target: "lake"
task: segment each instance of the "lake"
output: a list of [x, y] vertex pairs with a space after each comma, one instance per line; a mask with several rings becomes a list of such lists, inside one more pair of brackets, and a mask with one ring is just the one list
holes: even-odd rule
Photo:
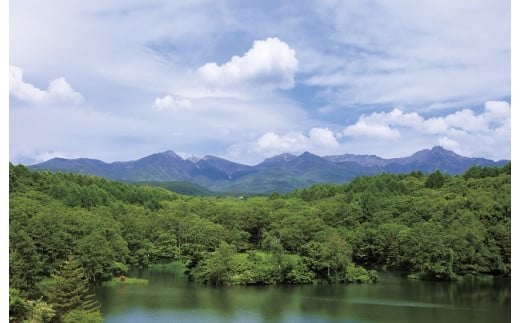
[[511, 322], [511, 289], [509, 280], [449, 282], [430, 282], [406, 279], [396, 274], [384, 273], [380, 275], [380, 282], [372, 284], [253, 286], [211, 287], [188, 282], [182, 274], [163, 270], [154, 269], [131, 272], [129, 276], [149, 279], [148, 285], [121, 285], [113, 287], [98, 287], [96, 293], [106, 323], [185, 322], [458, 322]]

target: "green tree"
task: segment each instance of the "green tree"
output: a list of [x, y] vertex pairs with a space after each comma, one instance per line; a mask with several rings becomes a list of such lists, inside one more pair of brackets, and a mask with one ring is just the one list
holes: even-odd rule
[[312, 270], [330, 281], [340, 281], [346, 267], [351, 261], [352, 249], [347, 243], [339, 234], [330, 232], [323, 242], [311, 241], [304, 246], [305, 259]]
[[91, 313], [99, 312], [99, 306], [94, 298], [94, 294], [90, 292], [89, 288], [88, 279], [78, 261], [74, 256], [69, 256], [52, 276], [55, 280], [55, 284], [49, 288], [46, 292], [48, 299], [48, 303], [56, 310], [56, 316], [61, 320], [66, 313], [75, 310], [79, 310]]
[[22, 322], [28, 314], [30, 310], [30, 306], [26, 300], [22, 296], [19, 290], [15, 288], [9, 288], [9, 322]]
[[235, 246], [227, 244], [226, 242], [222, 241], [219, 246], [214, 252], [208, 253], [205, 256], [198, 264], [194, 271], [194, 276], [195, 280], [203, 283], [217, 285], [223, 285], [231, 283], [233, 272], [235, 267], [233, 259], [236, 254], [236, 250]]
[[9, 258], [9, 282], [10, 286], [18, 289], [24, 292], [33, 292], [36, 280], [40, 273], [41, 263], [39, 259], [35, 245], [31, 238], [28, 236], [26, 232], [21, 231], [13, 233], [10, 233]]
[[302, 212], [290, 210], [291, 209], [284, 210], [278, 214], [279, 220], [274, 223], [271, 232], [274, 236], [279, 237], [284, 249], [291, 253], [297, 253], [301, 252], [304, 245], [308, 242], [314, 239], [317, 233], [327, 228], [327, 226], [322, 219], [317, 216], [317, 211], [310, 208], [308, 208]]
[[425, 186], [428, 188], [438, 188], [442, 187], [446, 179], [446, 176], [442, 174], [439, 170], [437, 170], [426, 177]]
[[112, 228], [106, 228], [100, 225], [100, 227], [92, 230], [90, 234], [83, 237], [77, 241], [77, 245], [75, 249], [84, 271], [90, 282], [99, 284], [103, 281], [110, 280], [115, 273], [114, 266], [116, 262], [123, 263], [127, 250], [126, 243], [117, 232], [112, 232]]
[[422, 222], [413, 227], [411, 231], [400, 237], [405, 257], [412, 272], [417, 273], [420, 278], [430, 280], [452, 280], [456, 277], [453, 268], [455, 253], [446, 236], [446, 229], [438, 223], [426, 222]]
[[29, 320], [30, 323], [34, 323], [49, 322], [54, 318], [56, 314], [54, 309], [47, 303], [40, 299], [36, 301], [28, 301], [32, 308]]
[[92, 311], [78, 310], [72, 310], [64, 315], [62, 318], [63, 323], [76, 323], [80, 322], [85, 323], [98, 323], [103, 322], [103, 318], [100, 312], [98, 311], [90, 312]]

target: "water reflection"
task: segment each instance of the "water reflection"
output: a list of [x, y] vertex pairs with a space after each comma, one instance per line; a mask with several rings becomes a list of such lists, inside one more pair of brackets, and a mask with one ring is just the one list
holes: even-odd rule
[[149, 285], [131, 286], [101, 287], [96, 291], [107, 323], [124, 322], [316, 322], [510, 322], [510, 291], [510, 281], [471, 282], [458, 283], [428, 282], [404, 279], [398, 275], [388, 274], [381, 275], [381, 281], [376, 284], [277, 286], [229, 287], [209, 287], [187, 282], [182, 275], [156, 270], [133, 272], [135, 276], [149, 279]]

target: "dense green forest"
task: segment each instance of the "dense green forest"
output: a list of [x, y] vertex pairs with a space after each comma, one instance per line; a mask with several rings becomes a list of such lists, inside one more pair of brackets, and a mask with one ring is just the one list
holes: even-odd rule
[[422, 279], [449, 280], [484, 275], [511, 276], [511, 163], [503, 167], [472, 167], [463, 175], [451, 176], [437, 172], [426, 174], [418, 172], [397, 175], [385, 173], [377, 176], [364, 176], [342, 185], [331, 184], [317, 185], [285, 194], [274, 193], [267, 197], [196, 197], [177, 194], [160, 187], [136, 186], [85, 175], [31, 171], [23, 165], [9, 165], [9, 258], [10, 316], [13, 322], [37, 315], [64, 321], [76, 315], [93, 315], [99, 318], [99, 310], [92, 306], [87, 311], [79, 307], [63, 308], [55, 296], [60, 277], [85, 276], [88, 284], [94, 285], [126, 273], [129, 267], [148, 267], [180, 260], [186, 264], [188, 277], [196, 282], [220, 285], [376, 282], [377, 271], [390, 270], [401, 271]]

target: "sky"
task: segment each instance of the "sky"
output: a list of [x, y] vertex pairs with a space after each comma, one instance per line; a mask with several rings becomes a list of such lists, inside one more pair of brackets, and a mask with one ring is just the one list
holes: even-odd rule
[[441, 1], [396, 0], [392, 1], [351, 0], [289, 1], [190, 1], [134, 0], [128, 1], [18, 0], [9, 3], [9, 161], [29, 165], [56, 157], [101, 159], [106, 162], [135, 160], [157, 152], [172, 150], [183, 157], [212, 155], [251, 165], [277, 154], [310, 152], [318, 155], [369, 154], [387, 158], [408, 156], [419, 150], [440, 146], [465, 156], [511, 160], [511, 2], [503, 0]]

